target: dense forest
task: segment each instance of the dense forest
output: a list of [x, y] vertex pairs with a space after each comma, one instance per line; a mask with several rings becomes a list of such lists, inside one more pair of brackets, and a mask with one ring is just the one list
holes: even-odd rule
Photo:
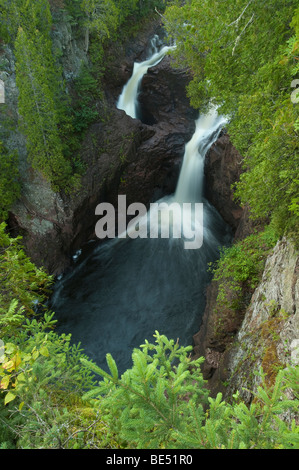
[[[299, 9], [296, 0], [226, 0], [221, 2], [213, 0], [35, 0], [0, 0], [0, 48], [9, 45], [15, 54], [20, 132], [25, 136], [28, 162], [32, 169], [41, 172], [56, 192], [65, 192], [71, 197], [80, 191], [81, 179], [86, 169], [78, 154], [84, 133], [101, 115], [94, 103], [101, 100], [103, 75], [105, 71], [107, 51], [154, 17], [160, 17], [169, 36], [175, 43], [175, 66], [189, 68], [192, 78], [186, 92], [194, 109], [206, 110], [213, 103], [229, 120], [227, 127], [231, 140], [243, 157], [243, 173], [234, 188], [235, 200], [250, 208], [251, 217], [262, 227], [257, 232], [223, 250], [219, 261], [212, 267], [214, 278], [219, 282], [218, 309], [236, 310], [242, 301], [247, 287], [254, 289], [259, 283], [267, 256], [278, 241], [285, 237], [298, 247], [299, 223], [298, 131], [299, 94], [295, 92], [299, 82]], [[262, 382], [251, 405], [245, 404], [237, 393], [225, 401], [220, 393], [215, 397], [210, 396], [201, 372], [202, 358], [191, 360], [192, 346], [185, 347], [157, 332], [153, 343], [149, 337], [132, 354], [133, 367], [120, 376], [114, 358], [107, 353], [108, 373], [97, 366], [79, 346], [72, 343], [70, 335], [55, 333], [55, 312], [49, 311], [47, 305], [54, 279], [44, 268], [35, 266], [25, 252], [21, 237], [12, 237], [7, 224], [9, 213], [22, 192], [22, 174], [18, 164], [19, 156], [6, 143], [13, 126], [4, 104], [0, 104], [1, 121], [0, 150], [0, 367], [0, 449], [160, 449], [299, 449], [298, 404], [299, 367], [290, 364], [277, 369], [273, 384], [266, 380], [266, 371], [256, 371]], [[84, 38], [90, 64], [81, 68], [73, 93], [69, 93], [62, 73], [60, 59], [62, 52], [53, 47], [52, 26], [60, 15], [65, 15], [76, 35]], [[294, 418], [290, 420], [283, 419], [286, 411]]]

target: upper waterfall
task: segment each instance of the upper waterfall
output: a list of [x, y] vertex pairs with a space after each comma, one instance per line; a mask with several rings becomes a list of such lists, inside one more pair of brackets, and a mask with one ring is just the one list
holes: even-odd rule
[[124, 87], [116, 105], [118, 109], [124, 110], [126, 114], [134, 118], [138, 118], [138, 93], [139, 85], [143, 76], [147, 72], [148, 68], [157, 65], [164, 57], [168, 51], [173, 50], [176, 46], [163, 46], [159, 51], [158, 43], [159, 39], [157, 35], [152, 39], [151, 44], [153, 53], [149, 58], [144, 61], [140, 63], [136, 62], [134, 64], [132, 76]]

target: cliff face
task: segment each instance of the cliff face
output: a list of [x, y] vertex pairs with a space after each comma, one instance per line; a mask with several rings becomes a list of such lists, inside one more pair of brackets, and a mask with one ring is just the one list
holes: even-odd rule
[[246, 402], [250, 402], [253, 397], [249, 390], [255, 391], [260, 382], [260, 377], [253, 373], [262, 368], [265, 374], [266, 383], [273, 385], [278, 368], [284, 368], [290, 363], [299, 364], [299, 253], [288, 240], [284, 239], [277, 243], [272, 253], [267, 259], [262, 279], [252, 298], [233, 346], [227, 353], [226, 366], [230, 379], [228, 388], [226, 392], [229, 396], [238, 389]]
[[213, 145], [206, 156], [205, 163], [205, 191], [207, 199], [212, 203], [227, 223], [236, 231], [240, 223], [241, 218], [243, 214], [243, 210], [233, 198], [233, 193], [231, 188], [232, 184], [239, 180], [242, 170], [241, 166], [242, 162], [242, 158], [238, 151], [232, 145], [228, 134], [223, 133]]
[[203, 372], [213, 395], [221, 391], [227, 399], [238, 390], [245, 402], [250, 403], [257, 388], [261, 381], [260, 376], [254, 374], [262, 369], [266, 375], [265, 380], [268, 385], [273, 385], [278, 369], [284, 368], [289, 364], [299, 364], [299, 253], [290, 241], [284, 239], [279, 241], [267, 259], [263, 275], [259, 285], [254, 292], [243, 318], [231, 319], [230, 327], [226, 331], [226, 338], [218, 338], [215, 327], [218, 319], [214, 312], [218, 285], [213, 281], [208, 290], [206, 311], [200, 331], [194, 337], [196, 356], [205, 356]]
[[[142, 110], [142, 121], [132, 119], [115, 107], [123, 86], [131, 76], [134, 61], [143, 61], [149, 52], [150, 40], [154, 35], [163, 33], [159, 20], [147, 25], [133, 38], [109, 51], [110, 57], [103, 80], [104, 96], [102, 101], [97, 104], [102, 113], [101, 118], [88, 129], [81, 146], [80, 156], [87, 169], [82, 179], [82, 186], [79, 192], [71, 197], [61, 193], [55, 193], [40, 173], [33, 171], [27, 161], [26, 140], [18, 130], [19, 118], [17, 107], [18, 91], [15, 82], [15, 66], [13, 53], [9, 47], [5, 47], [2, 57], [7, 63], [5, 79], [7, 98], [7, 111], [14, 123], [15, 131], [11, 132], [6, 145], [20, 154], [20, 170], [22, 178], [22, 195], [10, 212], [9, 227], [13, 234], [21, 234], [26, 251], [37, 266], [44, 266], [51, 274], [59, 274], [70, 265], [73, 254], [91, 239], [95, 239], [94, 229], [96, 224], [95, 207], [101, 202], [110, 202], [117, 208], [117, 194], [127, 194], [127, 203], [138, 202], [148, 204], [164, 195], [174, 193], [186, 142], [190, 139], [194, 131], [194, 121], [199, 113], [191, 108], [185, 90], [190, 78], [187, 71], [173, 68], [170, 57], [165, 57], [157, 66], [150, 68], [143, 79], [139, 98]], [[240, 157], [230, 144], [228, 135], [223, 135], [211, 150], [207, 170], [207, 195], [227, 222], [234, 228], [237, 224], [243, 212], [226, 193], [239, 173], [238, 162]], [[70, 24], [63, 16], [55, 19], [52, 34], [54, 48], [61, 51], [61, 63], [67, 90], [71, 90], [73, 79], [77, 77], [82, 63], [88, 63], [85, 40], [75, 35]]]

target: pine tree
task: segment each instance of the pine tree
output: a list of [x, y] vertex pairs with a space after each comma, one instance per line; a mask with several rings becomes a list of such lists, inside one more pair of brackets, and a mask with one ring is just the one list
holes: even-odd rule
[[[126, 448], [141, 448], [210, 449], [299, 448], [299, 429], [294, 419], [290, 424], [282, 419], [285, 409], [295, 415], [298, 408], [298, 379], [299, 367], [288, 368], [279, 372], [273, 389], [267, 388], [261, 371], [262, 386], [258, 388], [255, 400], [249, 407], [239, 399], [238, 392], [234, 397], [234, 403], [223, 402], [222, 394], [218, 393], [216, 398], [209, 397], [200, 368], [203, 358], [192, 361], [189, 355], [193, 347], [180, 347], [178, 343], [156, 332], [154, 345], [147, 341], [138, 349], [134, 349], [132, 356], [133, 367], [119, 377], [117, 366], [111, 355], [107, 354], [108, 373], [86, 358], [82, 358], [80, 362], [102, 378], [98, 387], [87, 392], [83, 397], [86, 401], [96, 397], [92, 404], [101, 411], [104, 420], [108, 423], [111, 434]], [[284, 394], [285, 390], [294, 392], [294, 399], [290, 399]]]
[[0, 221], [6, 219], [8, 215], [8, 211], [17, 198], [20, 192], [19, 177], [18, 165], [18, 161], [16, 153], [8, 151], [0, 141]]
[[44, 32], [45, 34], [50, 32], [52, 20], [49, 3], [47, 0], [36, 0], [33, 2], [29, 2], [26, 0], [0, 0], [1, 14], [1, 35], [4, 40], [13, 44], [17, 35], [19, 27], [21, 27], [29, 34], [34, 33], [36, 29]]
[[40, 170], [52, 183], [55, 189], [69, 185], [72, 171], [70, 163], [66, 161], [63, 155], [63, 149], [59, 132], [59, 118], [55, 98], [55, 65], [53, 59], [50, 40], [37, 30], [30, 36], [20, 27], [14, 47], [17, 61], [16, 70], [17, 76], [16, 80], [19, 91], [19, 111], [22, 117], [22, 126], [27, 139], [27, 146], [29, 159], [35, 169]]
[[[113, 433], [117, 433], [121, 439], [127, 442], [129, 447], [146, 448], [156, 448], [167, 445], [174, 446], [177, 439], [177, 434], [184, 431], [194, 420], [198, 421], [200, 429], [204, 416], [203, 405], [207, 403], [208, 392], [204, 387], [204, 383], [199, 366], [203, 359], [196, 360], [192, 365], [189, 356], [192, 347], [180, 347], [178, 343], [156, 332], [156, 344], [150, 344], [147, 340], [141, 349], [135, 349], [132, 355], [133, 367], [127, 371], [119, 378], [117, 367], [112, 357], [108, 353], [107, 360], [111, 375], [102, 370], [97, 366], [83, 359], [83, 364], [88, 366], [96, 373], [104, 378], [98, 388], [87, 393], [85, 397], [104, 395], [105, 397], [99, 401], [102, 413], [106, 413], [106, 417]], [[190, 417], [188, 401], [197, 407], [195, 415]]]
[[86, 16], [85, 26], [86, 28], [86, 34], [85, 38], [86, 46], [87, 51], [89, 47], [89, 36], [90, 32], [96, 34], [100, 39], [102, 41], [107, 38], [115, 32], [118, 25], [119, 24], [117, 8], [112, 0], [83, 0], [82, 4], [82, 8]]

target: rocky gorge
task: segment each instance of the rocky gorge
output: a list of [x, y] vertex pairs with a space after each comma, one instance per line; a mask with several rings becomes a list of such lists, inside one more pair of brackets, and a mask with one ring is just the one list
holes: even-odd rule
[[[130, 75], [135, 60], [141, 59], [146, 52], [149, 39], [161, 29], [159, 22], [149, 27], [125, 47], [123, 52], [128, 54], [125, 60], [121, 61], [119, 55], [110, 62], [104, 77], [104, 97], [97, 105], [100, 117], [86, 132], [80, 150], [80, 157], [86, 169], [80, 190], [73, 196], [53, 192], [48, 182], [27, 164], [25, 140], [16, 126], [16, 131], [11, 133], [7, 143], [9, 148], [18, 150], [22, 177], [22, 195], [11, 212], [9, 222], [10, 229], [15, 233], [22, 234], [27, 253], [38, 266], [43, 266], [52, 274], [56, 275], [68, 268], [73, 254], [94, 236], [95, 218], [95, 206], [102, 201], [116, 203], [118, 194], [126, 193], [128, 203], [138, 201], [147, 204], [161, 195], [173, 192], [178, 175], [185, 142], [193, 135], [195, 111], [190, 109], [184, 90], [188, 80], [188, 72], [172, 71], [168, 60], [162, 67], [162, 74], [166, 69], [172, 83], [165, 100], [171, 95], [171, 87], [178, 86], [177, 102], [173, 106], [172, 112], [161, 103], [157, 111], [160, 115], [158, 124], [148, 125], [138, 120], [133, 120], [115, 106], [122, 87]], [[79, 63], [88, 60], [84, 48], [84, 41], [78, 41], [72, 37], [70, 25], [60, 22], [54, 32], [54, 39], [64, 52], [62, 61], [65, 77], [69, 88], [80, 69]], [[14, 60], [10, 49], [7, 45], [3, 56], [7, 63], [7, 76], [5, 80], [8, 99], [8, 111], [17, 123], [17, 90], [15, 84]], [[161, 75], [157, 87], [164, 81]]]
[[[117, 97], [131, 73], [134, 61], [145, 57], [149, 38], [161, 30], [161, 22], [154, 22], [115, 53], [115, 60], [110, 60], [104, 76], [104, 96], [102, 102], [98, 103], [101, 119], [89, 127], [82, 143], [80, 155], [87, 168], [82, 180], [82, 190], [72, 196], [54, 193], [46, 180], [27, 165], [24, 137], [18, 132], [12, 133], [8, 143], [11, 148], [18, 148], [21, 157], [22, 195], [11, 211], [9, 225], [13, 233], [22, 235], [26, 251], [33, 261], [55, 275], [61, 274], [71, 266], [73, 254], [95, 238], [94, 229], [96, 221], [95, 206], [103, 201], [116, 205], [118, 194], [126, 194], [128, 203], [138, 201], [147, 205], [163, 195], [174, 193], [185, 144], [192, 135], [197, 111], [190, 108], [185, 89], [190, 78], [188, 71], [174, 68], [168, 56], [160, 64], [150, 69], [143, 80], [140, 101], [142, 108], [142, 120], [133, 120], [115, 107]], [[203, 370], [213, 394], [220, 390], [228, 396], [244, 387], [251, 389], [257, 386], [255, 377], [248, 373], [262, 365], [271, 374], [274, 364], [282, 366], [295, 357], [296, 342], [299, 338], [298, 323], [298, 253], [289, 240], [281, 240], [268, 258], [261, 283], [253, 294], [249, 306], [241, 317], [231, 321], [224, 333], [224, 341], [216, 336], [214, 308], [217, 294], [217, 283], [212, 283], [207, 290], [207, 301], [205, 315], [199, 331], [194, 337], [194, 353], [205, 357]], [[233, 198], [232, 184], [239, 179], [242, 169], [242, 157], [230, 142], [229, 136], [224, 130], [207, 155], [205, 165], [205, 194], [234, 232], [235, 240], [243, 238], [253, 231], [255, 226], [249, 217], [249, 209], [240, 207]], [[66, 80], [69, 85], [79, 71], [81, 62], [88, 60], [84, 39], [74, 39], [70, 26], [61, 20], [53, 34], [54, 39], [63, 51], [62, 62]], [[6, 87], [10, 102], [8, 106], [13, 119], [18, 120], [16, 109], [17, 90], [14, 81], [14, 62], [10, 49], [6, 48], [4, 55], [7, 64]], [[250, 402], [252, 395], [244, 392], [245, 399]]]

